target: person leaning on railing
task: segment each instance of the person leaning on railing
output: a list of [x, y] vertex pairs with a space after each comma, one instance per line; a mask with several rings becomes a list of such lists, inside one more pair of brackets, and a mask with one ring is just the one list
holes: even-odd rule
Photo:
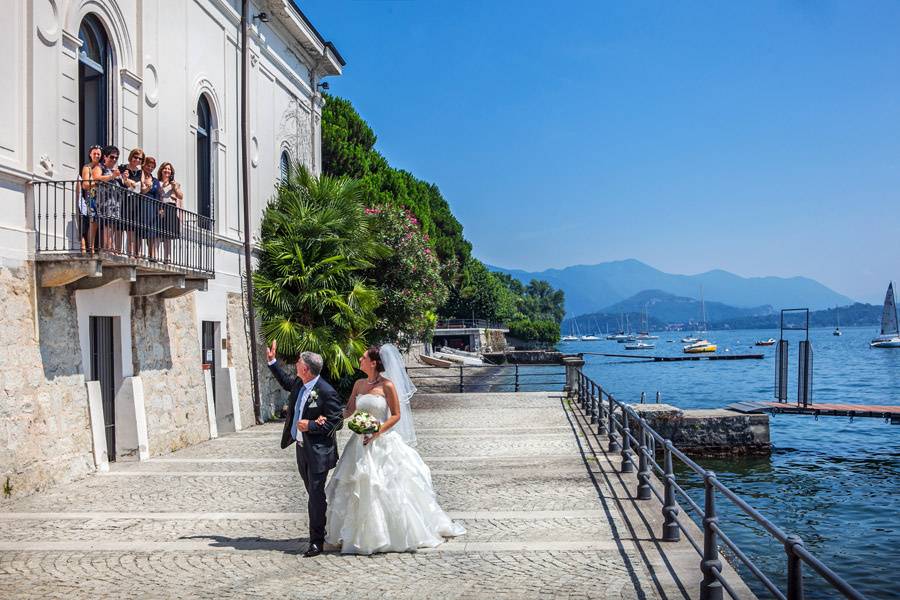
[[[98, 218], [101, 224], [100, 231], [102, 249], [118, 252], [121, 245], [120, 223], [121, 219], [121, 207], [119, 191], [113, 186], [98, 186], [97, 191], [98, 207]], [[92, 169], [92, 178], [94, 182], [113, 183], [120, 178], [120, 173], [116, 165], [119, 155], [119, 149], [115, 146], [110, 145], [103, 148], [101, 162]]]
[[173, 165], [169, 162], [163, 162], [159, 169], [158, 174], [160, 185], [160, 199], [163, 205], [160, 209], [160, 214], [162, 222], [161, 235], [164, 241], [164, 262], [171, 262], [171, 241], [181, 236], [180, 208], [182, 208], [183, 194], [180, 184], [175, 181], [175, 171]]
[[139, 195], [142, 183], [142, 174], [141, 165], [144, 159], [144, 152], [138, 147], [129, 152], [128, 163], [120, 165], [118, 168], [121, 174], [120, 185], [131, 192], [123, 194], [121, 201], [121, 224], [123, 233], [127, 233], [126, 246], [126, 254], [133, 256], [139, 256], [141, 250], [139, 230], [140, 226], [139, 220], [143, 201]]
[[93, 169], [98, 167], [102, 154], [102, 148], [98, 145], [92, 145], [89, 150], [89, 156], [90, 162], [84, 165], [81, 170], [81, 192], [79, 201], [80, 223], [80, 241], [82, 255], [86, 252], [95, 253], [98, 237], [96, 186], [93, 179]]
[[142, 206], [138, 216], [139, 222], [138, 235], [147, 241], [149, 260], [153, 261], [157, 260], [159, 218], [158, 214], [160, 187], [159, 179], [153, 175], [153, 171], [156, 166], [156, 159], [151, 156], [145, 156], [142, 166], [141, 186]]

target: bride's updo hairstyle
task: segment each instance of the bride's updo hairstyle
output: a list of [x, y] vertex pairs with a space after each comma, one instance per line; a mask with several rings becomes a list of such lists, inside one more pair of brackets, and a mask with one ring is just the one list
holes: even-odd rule
[[380, 353], [379, 347], [375, 346], [370, 346], [366, 352], [366, 356], [373, 362], [375, 366], [376, 372], [381, 373], [385, 372], [385, 366], [382, 360]]

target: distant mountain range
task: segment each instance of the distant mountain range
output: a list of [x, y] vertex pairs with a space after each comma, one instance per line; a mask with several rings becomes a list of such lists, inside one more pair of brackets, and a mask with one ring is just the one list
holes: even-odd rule
[[817, 281], [803, 277], [743, 277], [721, 270], [715, 270], [695, 275], [681, 275], [665, 273], [635, 259], [629, 259], [591, 265], [580, 265], [534, 272], [489, 266], [491, 270], [509, 274], [527, 284], [531, 279], [542, 279], [565, 292], [567, 315], [573, 316], [599, 311], [649, 290], [659, 291], [679, 297], [699, 299], [701, 286], [708, 308], [715, 303], [754, 310], [769, 306], [775, 311], [783, 308], [806, 307], [814, 310], [853, 304], [851, 299], [830, 289]]
[[[677, 296], [658, 290], [646, 290], [627, 299], [609, 306], [599, 311], [576, 316], [563, 321], [562, 330], [565, 334], [576, 333], [581, 334], [615, 332], [626, 327], [633, 332], [643, 330], [660, 331], [679, 324], [685, 331], [699, 328], [701, 310], [699, 301], [692, 298]], [[770, 329], [779, 327], [780, 312], [769, 305], [747, 308], [737, 307], [718, 302], [704, 302], [707, 329], [713, 330], [730, 329]], [[880, 323], [882, 306], [857, 303], [843, 307], [810, 312], [810, 325], [814, 327], [834, 327], [838, 322], [843, 326], [874, 326]], [[641, 324], [646, 317], [646, 328]]]

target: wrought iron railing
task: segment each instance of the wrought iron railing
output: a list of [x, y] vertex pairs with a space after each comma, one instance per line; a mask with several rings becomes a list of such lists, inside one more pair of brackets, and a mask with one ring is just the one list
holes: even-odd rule
[[483, 392], [508, 392], [562, 390], [565, 384], [566, 371], [561, 365], [491, 365], [479, 366], [461, 365], [448, 367], [415, 366], [407, 367], [407, 372], [421, 393], [440, 392], [461, 393], [478, 391]]
[[437, 322], [436, 329], [470, 329], [474, 328], [493, 329], [507, 329], [502, 323], [488, 321], [483, 319], [442, 319]]
[[[633, 473], [635, 469], [634, 454], [636, 449], [638, 461], [636, 499], [648, 500], [655, 496], [662, 505], [663, 524], [660, 539], [665, 542], [679, 542], [682, 533], [701, 558], [700, 569], [702, 576], [699, 597], [703, 600], [720, 600], [726, 591], [733, 599], [739, 597], [723, 574], [719, 550], [720, 543], [727, 547], [735, 558], [756, 578], [772, 597], [782, 600], [800, 600], [804, 598], [803, 565], [807, 566], [829, 584], [832, 589], [847, 598], [860, 600], [866, 598], [806, 549], [801, 538], [785, 532], [718, 480], [715, 473], [700, 466], [653, 429], [632, 407], [616, 399], [578, 369], [576, 394], [577, 402], [589, 423], [598, 425], [594, 434], [598, 439], [607, 438], [609, 453], [619, 453], [621, 457], [620, 472]], [[786, 558], [787, 590], [783, 592], [721, 528], [716, 503], [719, 496], [729, 501], [783, 546]], [[676, 479], [673, 463], [676, 459], [702, 479], [704, 488], [703, 507], [694, 501]], [[703, 539], [699, 541], [691, 537], [691, 530], [679, 517], [682, 504], [696, 516], [703, 531]], [[655, 483], [654, 473], [662, 478], [661, 491]], [[663, 465], [657, 462], [657, 450], [661, 451]]]
[[214, 220], [111, 183], [95, 182], [92, 194], [87, 194], [79, 181], [48, 181], [32, 183], [36, 253], [40, 255], [98, 255], [104, 258], [120, 257], [141, 260], [188, 272], [214, 274]]

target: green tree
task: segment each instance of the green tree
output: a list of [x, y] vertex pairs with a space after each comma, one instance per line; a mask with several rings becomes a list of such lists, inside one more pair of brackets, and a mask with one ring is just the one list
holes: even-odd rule
[[264, 212], [261, 227], [259, 263], [254, 275], [255, 295], [262, 333], [267, 342], [277, 339], [279, 352], [293, 359], [302, 351], [313, 351], [323, 355], [330, 377], [337, 378], [352, 373], [367, 343], [366, 334], [376, 323], [376, 310], [379, 304], [378, 292], [364, 280], [363, 273], [390, 252], [373, 234], [371, 216], [365, 213], [362, 203], [363, 188], [359, 182], [346, 178], [314, 177], [301, 165], [296, 165], [288, 181], [279, 187], [275, 196]]

